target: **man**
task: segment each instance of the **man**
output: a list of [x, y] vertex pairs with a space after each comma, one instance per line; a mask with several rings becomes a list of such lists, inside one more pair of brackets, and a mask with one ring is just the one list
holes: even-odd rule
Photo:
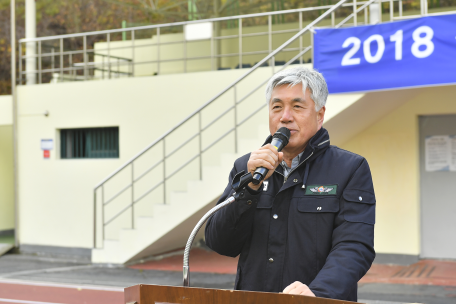
[[[270, 144], [272, 137], [268, 137], [265, 144], [259, 149], [236, 160], [228, 182], [239, 172], [243, 170], [253, 173], [258, 166], [270, 169], [264, 181], [258, 185], [250, 184], [241, 191], [241, 199], [216, 213], [209, 220], [206, 227], [206, 244], [220, 254], [233, 257], [240, 255], [234, 289], [243, 290], [289, 293], [353, 301], [357, 301], [357, 283], [369, 269], [375, 256], [373, 245], [375, 214], [375, 197], [369, 165], [363, 157], [330, 145], [328, 132], [322, 126], [324, 119], [326, 101], [328, 93], [326, 82], [319, 72], [303, 68], [294, 68], [277, 73], [270, 79], [266, 91], [266, 98], [269, 108], [269, 131], [272, 136], [280, 127], [286, 127], [292, 132], [288, 144], [280, 153]], [[229, 182], [219, 202], [223, 201], [234, 192]]]

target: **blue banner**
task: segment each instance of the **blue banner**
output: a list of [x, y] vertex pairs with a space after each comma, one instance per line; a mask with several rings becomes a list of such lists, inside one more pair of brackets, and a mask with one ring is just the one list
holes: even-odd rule
[[316, 29], [314, 36], [314, 68], [323, 74], [327, 82], [330, 93], [358, 92], [410, 87], [456, 83], [456, 14], [450, 15], [427, 17], [404, 21], [392, 22], [375, 25], [362, 26], [338, 29]]

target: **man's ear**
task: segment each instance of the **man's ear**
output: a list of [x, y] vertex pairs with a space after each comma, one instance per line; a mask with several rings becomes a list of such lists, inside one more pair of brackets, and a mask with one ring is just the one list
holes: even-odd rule
[[320, 129], [322, 127], [324, 120], [325, 111], [326, 109], [324, 105], [317, 113], [317, 117], [318, 129]]

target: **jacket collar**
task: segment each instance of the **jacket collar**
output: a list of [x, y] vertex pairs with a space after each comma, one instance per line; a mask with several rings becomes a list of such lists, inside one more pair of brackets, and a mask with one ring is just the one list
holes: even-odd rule
[[[301, 157], [300, 162], [298, 166], [291, 171], [293, 171], [299, 168], [303, 163], [307, 162], [307, 163], [311, 162], [324, 152], [330, 145], [330, 140], [328, 132], [324, 127], [317, 131], [315, 135], [310, 139]], [[269, 143], [271, 143], [273, 136], [269, 135], [263, 145], [263, 146]], [[283, 168], [280, 166], [278, 166], [275, 171], [283, 176]]]
[[[311, 152], [315, 152], [314, 153], [310, 159], [314, 159], [316, 155], [320, 154], [330, 146], [330, 140], [328, 132], [325, 128], [321, 127], [309, 141], [304, 151], [303, 156], [300, 158], [303, 159], [308, 156]], [[265, 141], [262, 146], [263, 146], [272, 142], [273, 135], [269, 135]]]

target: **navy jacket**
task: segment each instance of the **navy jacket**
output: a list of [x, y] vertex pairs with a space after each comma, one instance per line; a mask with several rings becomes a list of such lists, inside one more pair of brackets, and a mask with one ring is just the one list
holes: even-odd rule
[[[234, 289], [255, 291], [280, 292], [291, 283], [299, 281], [307, 285], [317, 297], [321, 297], [353, 301], [357, 301], [357, 283], [369, 269], [375, 257], [374, 245], [375, 197], [370, 170], [367, 162], [363, 157], [330, 145], [328, 132], [322, 127], [310, 140], [301, 158], [298, 166], [285, 179], [280, 165], [259, 191], [244, 189], [240, 200], [220, 210], [208, 220], [205, 233], [207, 245], [219, 254], [234, 257], [240, 255]], [[247, 164], [250, 153], [236, 160], [229, 178], [229, 183], [218, 203], [222, 202], [234, 192], [230, 186], [235, 174], [243, 170], [247, 171]]]

